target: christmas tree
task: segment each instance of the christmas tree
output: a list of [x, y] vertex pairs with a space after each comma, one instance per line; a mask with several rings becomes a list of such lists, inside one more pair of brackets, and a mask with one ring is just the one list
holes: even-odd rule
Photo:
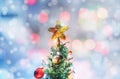
[[[34, 76], [38, 79], [73, 79], [74, 70], [73, 72], [72, 67], [72, 63], [73, 62], [69, 61], [73, 59], [72, 55], [72, 51], [69, 50], [66, 46], [66, 41], [65, 43], [61, 43], [61, 40], [65, 40], [66, 39], [66, 35], [65, 37], [64, 32], [68, 30], [68, 26], [61, 26], [60, 21], [57, 21], [57, 23], [55, 27], [52, 27], [48, 29], [48, 31], [53, 33], [52, 37], [51, 38], [52, 40], [56, 40], [57, 41], [55, 46], [51, 47], [51, 51], [49, 56], [48, 59], [48, 63], [43, 66], [45, 67], [41, 68], [37, 68], [35, 72], [34, 71]], [[46, 74], [46, 76], [43, 75]]]

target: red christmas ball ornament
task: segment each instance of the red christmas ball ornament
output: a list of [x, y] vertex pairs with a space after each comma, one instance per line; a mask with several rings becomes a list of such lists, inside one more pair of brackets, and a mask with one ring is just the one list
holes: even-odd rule
[[44, 74], [43, 68], [37, 68], [34, 73], [34, 77], [37, 79], [41, 78], [45, 75]]

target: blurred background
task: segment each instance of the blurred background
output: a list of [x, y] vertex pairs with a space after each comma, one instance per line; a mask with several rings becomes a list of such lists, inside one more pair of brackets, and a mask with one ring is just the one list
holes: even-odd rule
[[64, 42], [70, 41], [69, 42], [71, 43], [67, 44], [68, 48], [73, 51], [73, 55], [74, 59], [73, 62], [73, 66], [75, 71], [75, 75], [74, 79], [120, 79], [120, 0], [0, 0], [0, 79], [35, 79], [33, 73], [34, 75], [34, 70], [38, 67], [42, 66], [41, 63], [44, 58], [45, 61], [48, 55], [51, 50], [49, 49], [56, 43], [53, 41], [51, 41], [51, 33], [48, 32], [48, 28], [51, 27], [55, 26], [56, 22], [56, 20], [60, 20], [61, 21], [61, 25], [68, 25], [69, 29], [66, 33], [67, 38]]

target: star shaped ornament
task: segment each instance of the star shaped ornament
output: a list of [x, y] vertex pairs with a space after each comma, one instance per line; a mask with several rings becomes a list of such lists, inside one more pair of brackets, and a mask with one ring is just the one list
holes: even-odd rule
[[61, 26], [60, 20], [59, 22], [58, 20], [55, 27], [50, 27], [48, 30], [48, 31], [53, 33], [52, 37], [50, 38], [53, 40], [57, 40], [57, 46], [60, 46], [60, 39], [65, 40], [66, 38], [65, 34], [63, 33], [69, 29], [68, 26]]

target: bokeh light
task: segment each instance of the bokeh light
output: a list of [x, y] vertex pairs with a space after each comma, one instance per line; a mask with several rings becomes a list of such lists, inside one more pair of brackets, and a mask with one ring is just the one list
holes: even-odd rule
[[78, 12], [79, 17], [85, 19], [89, 17], [89, 10], [85, 8], [80, 8], [79, 13]]
[[14, 79], [14, 75], [8, 71], [4, 69], [5, 70], [1, 69], [0, 70], [0, 79], [5, 79], [9, 78], [10, 79]]
[[37, 1], [38, 0], [24, 0], [25, 3], [29, 5], [35, 5]]
[[90, 39], [89, 39], [84, 42], [84, 46], [89, 50], [91, 50], [95, 48], [96, 44], [94, 40]]
[[[81, 28], [86, 31], [96, 31], [94, 30], [99, 29], [99, 25], [98, 27], [99, 23], [99, 20], [97, 16], [95, 11], [87, 9], [88, 8], [80, 8], [80, 9], [78, 13], [79, 17], [78, 15], [78, 21], [79, 23]], [[88, 29], [88, 27], [89, 27], [89, 28]]]
[[80, 51], [82, 49], [82, 45], [83, 45], [81, 41], [77, 39], [72, 41], [72, 46], [73, 50], [78, 51]]
[[108, 55], [109, 51], [109, 49], [107, 45], [106, 46], [105, 42], [96, 42], [96, 45], [94, 49], [95, 51], [101, 53], [99, 54], [106, 56], [104, 55]]
[[19, 64], [22, 69], [29, 68], [30, 68], [31, 65], [30, 64], [29, 59], [21, 59], [19, 62]]
[[[78, 62], [75, 62], [73, 63], [75, 72], [76, 73], [78, 74], [75, 74], [75, 79], [83, 79], [81, 78], [88, 79], [92, 79], [93, 77], [93, 71], [91, 71], [91, 65], [87, 62], [86, 61], [80, 62], [76, 61]], [[78, 69], [78, 67], [79, 67], [79, 68]]]
[[108, 16], [108, 12], [106, 8], [100, 7], [102, 8], [98, 8], [97, 12], [97, 16], [101, 19], [106, 19]]
[[64, 22], [69, 22], [70, 18], [70, 13], [68, 11], [64, 11], [60, 13], [60, 20]]
[[112, 35], [113, 31], [113, 28], [110, 26], [108, 25], [103, 27], [103, 31], [102, 31], [105, 36], [109, 36]]
[[46, 23], [47, 22], [49, 17], [47, 13], [44, 11], [43, 11], [39, 13], [38, 17], [38, 21], [41, 23]]
[[40, 36], [38, 34], [34, 33], [33, 32], [30, 36], [30, 39], [33, 44], [35, 44], [39, 42], [40, 40]]

